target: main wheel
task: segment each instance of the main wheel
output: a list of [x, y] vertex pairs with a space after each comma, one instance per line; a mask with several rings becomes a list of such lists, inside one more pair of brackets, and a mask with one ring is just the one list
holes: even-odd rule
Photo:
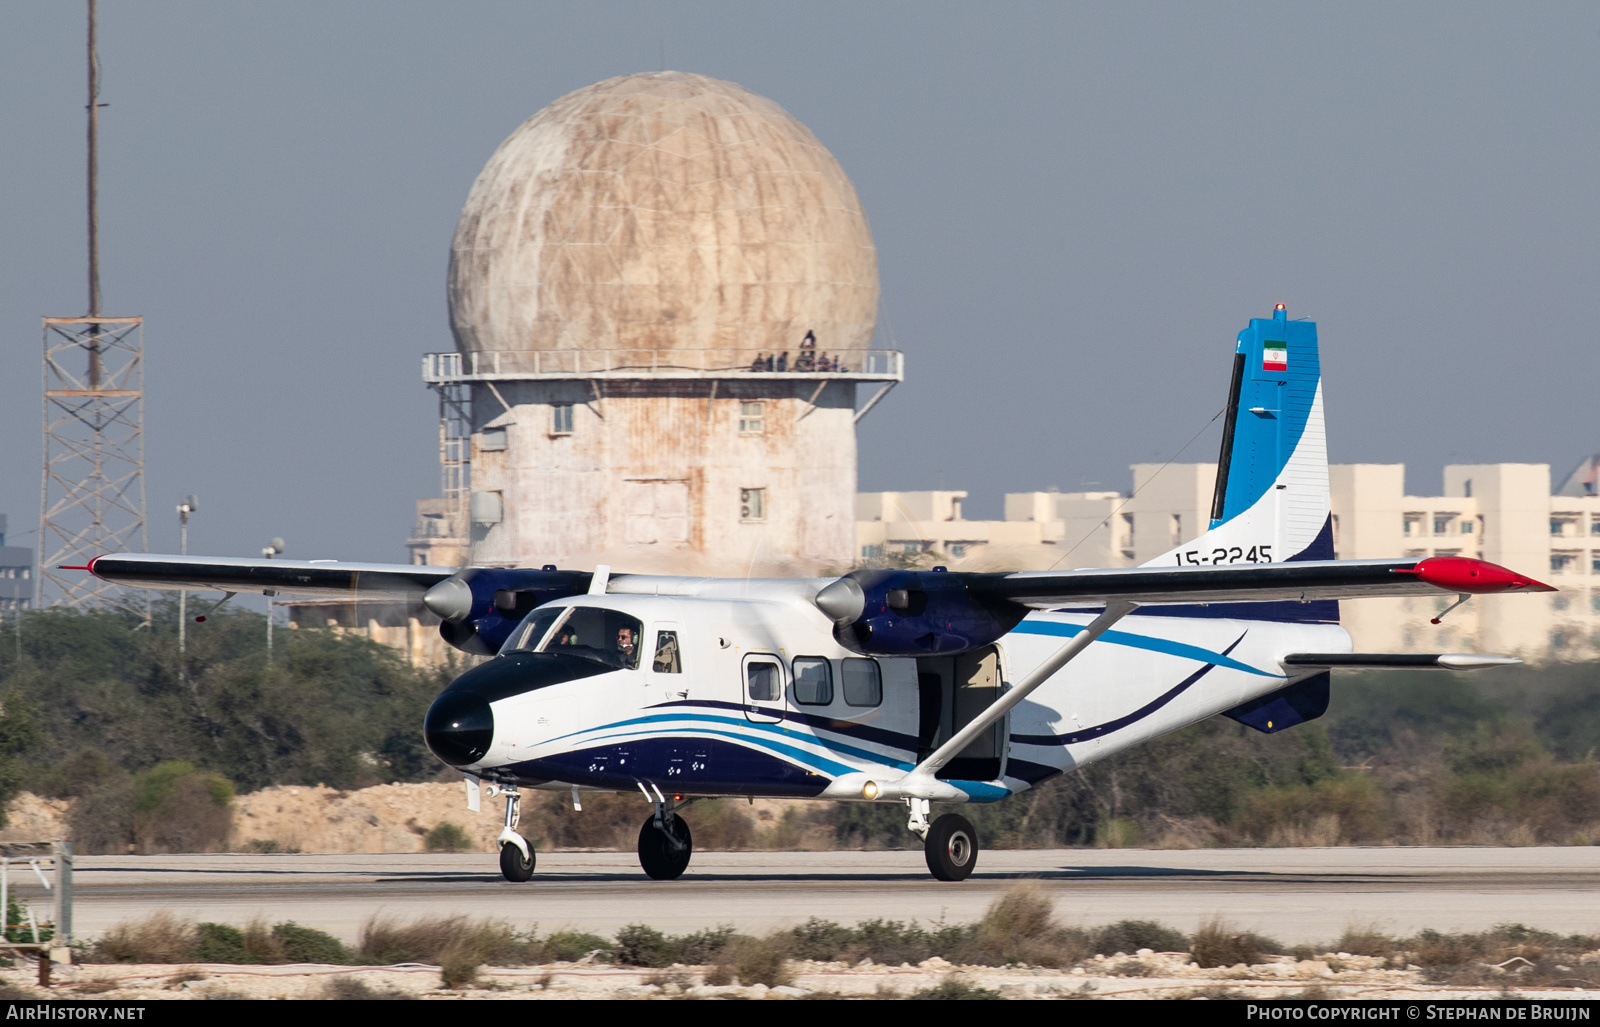
[[928, 868], [935, 878], [942, 881], [958, 881], [966, 879], [975, 867], [979, 846], [976, 831], [967, 818], [950, 812], [937, 818], [929, 830], [925, 842], [925, 855]]
[[665, 831], [657, 827], [653, 817], [645, 821], [639, 834], [638, 853], [641, 866], [650, 878], [658, 880], [672, 880], [681, 876], [689, 864], [693, 852], [692, 836], [688, 825], [681, 817], [673, 816]]
[[526, 858], [516, 845], [510, 842], [502, 844], [500, 855], [500, 868], [506, 880], [519, 883], [527, 882], [533, 875], [537, 857], [530, 844]]

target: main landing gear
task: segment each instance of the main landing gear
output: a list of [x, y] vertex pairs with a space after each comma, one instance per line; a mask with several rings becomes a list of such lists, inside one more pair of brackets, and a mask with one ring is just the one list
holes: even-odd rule
[[959, 814], [945, 813], [929, 824], [930, 801], [923, 799], [906, 799], [910, 810], [907, 827], [923, 839], [926, 863], [931, 874], [940, 881], [960, 881], [966, 879], [975, 867], [979, 847], [977, 834], [969, 820]]
[[530, 843], [515, 831], [520, 815], [520, 795], [515, 785], [499, 786], [506, 799], [505, 825], [496, 840], [500, 842], [500, 869], [506, 880], [518, 883], [526, 882], [531, 879], [536, 865], [536, 855]]
[[692, 835], [688, 824], [676, 813], [691, 801], [669, 800], [657, 788], [655, 798], [646, 790], [646, 798], [652, 802], [656, 812], [642, 824], [638, 839], [638, 854], [641, 867], [650, 878], [658, 880], [675, 880], [683, 874], [690, 862], [693, 850]]

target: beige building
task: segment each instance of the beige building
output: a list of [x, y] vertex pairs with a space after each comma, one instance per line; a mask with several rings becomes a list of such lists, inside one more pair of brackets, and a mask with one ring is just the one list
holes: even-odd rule
[[[1600, 457], [1585, 460], [1554, 495], [1548, 464], [1451, 465], [1445, 468], [1441, 496], [1406, 496], [1403, 464], [1331, 465], [1330, 476], [1335, 552], [1347, 559], [1462, 555], [1484, 559], [1542, 577], [1561, 591], [1541, 596], [1476, 597], [1434, 625], [1429, 621], [1451, 605], [1453, 598], [1370, 600], [1342, 604], [1342, 619], [1361, 651], [1488, 651], [1541, 659], [1581, 659], [1600, 654]], [[1030, 569], [1137, 566], [1206, 530], [1215, 480], [1215, 464], [1132, 465], [1133, 495], [1116, 492], [1035, 492], [1006, 494], [1003, 521], [967, 521], [960, 512], [966, 491], [864, 493], [857, 495], [857, 538], [861, 559], [948, 563], [962, 569]]]
[[428, 355], [423, 379], [441, 393], [444, 497], [419, 503], [418, 529], [408, 545], [416, 563], [584, 567], [605, 563], [678, 573], [811, 573], [848, 567], [854, 558], [855, 423], [875, 401], [860, 385], [881, 394], [903, 377], [900, 353], [871, 349], [879, 290], [873, 239], [857, 195], [837, 161], [809, 130], [776, 104], [726, 81], [672, 72], [612, 78], [559, 99], [522, 124], [494, 153], [469, 192], [452, 245], [448, 294], [457, 352]]

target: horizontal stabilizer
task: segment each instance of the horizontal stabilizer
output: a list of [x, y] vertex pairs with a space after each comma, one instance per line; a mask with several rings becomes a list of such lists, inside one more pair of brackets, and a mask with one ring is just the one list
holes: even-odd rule
[[1340, 654], [1291, 654], [1280, 661], [1285, 668], [1420, 669], [1468, 670], [1520, 664], [1524, 662], [1518, 658], [1483, 654], [1398, 654], [1344, 653]]

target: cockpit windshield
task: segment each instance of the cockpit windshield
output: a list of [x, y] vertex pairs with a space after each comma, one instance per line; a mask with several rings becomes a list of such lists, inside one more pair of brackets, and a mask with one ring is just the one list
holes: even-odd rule
[[642, 624], [638, 619], [616, 610], [579, 606], [541, 608], [532, 612], [512, 634], [501, 652], [529, 651], [562, 653], [587, 658], [621, 669], [636, 669], [638, 665]]

